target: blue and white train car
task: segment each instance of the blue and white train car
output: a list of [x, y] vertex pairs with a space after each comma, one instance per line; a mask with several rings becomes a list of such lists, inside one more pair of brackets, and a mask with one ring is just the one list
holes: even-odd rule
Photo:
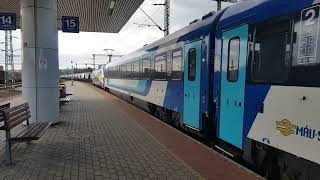
[[[221, 13], [216, 15], [204, 17], [202, 23], [194, 23], [187, 27], [165, 38], [155, 42], [140, 49], [135, 52], [123, 57], [119, 60], [108, 64], [105, 69], [107, 69], [105, 87], [111, 90], [116, 91], [129, 96], [131, 100], [141, 100], [147, 103], [148, 110], [157, 115], [162, 119], [175, 121], [175, 123], [181, 123], [187, 128], [199, 133], [206, 127], [202, 123], [208, 123], [209, 84], [210, 80], [209, 71], [210, 65], [209, 58], [210, 46], [214, 45], [210, 39], [215, 31], [214, 27]], [[203, 118], [207, 122], [202, 122]]]
[[244, 0], [220, 12], [207, 15], [200, 20], [181, 30], [142, 48], [106, 66], [105, 88], [110, 91], [140, 105], [158, 117], [199, 135], [210, 141], [217, 148], [229, 155], [243, 160], [260, 171], [271, 179], [320, 179], [320, 157], [318, 153], [320, 149], [320, 111], [319, 107], [320, 97], [320, 47], [319, 43], [320, 11], [320, 0]]

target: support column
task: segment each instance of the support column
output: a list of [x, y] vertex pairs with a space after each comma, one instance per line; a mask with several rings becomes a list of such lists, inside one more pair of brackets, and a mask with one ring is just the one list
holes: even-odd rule
[[51, 121], [55, 123], [59, 121], [59, 92], [58, 85], [59, 75], [58, 52], [58, 42], [57, 19], [57, 0], [21, 0], [21, 12], [22, 54], [22, 91], [23, 99], [29, 103], [31, 110], [31, 117], [30, 122]]

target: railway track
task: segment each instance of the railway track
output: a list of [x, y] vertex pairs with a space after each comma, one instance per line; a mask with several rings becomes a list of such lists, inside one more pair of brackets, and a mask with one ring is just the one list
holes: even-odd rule
[[7, 85], [4, 84], [0, 84], [0, 89], [13, 88], [21, 87], [22, 85], [22, 83], [20, 82], [16, 83], [15, 83]]

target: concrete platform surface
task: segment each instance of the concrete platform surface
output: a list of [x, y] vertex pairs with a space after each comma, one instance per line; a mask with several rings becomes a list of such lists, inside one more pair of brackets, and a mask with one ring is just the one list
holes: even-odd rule
[[[259, 179], [256, 175], [190, 138], [135, 107], [111, 95], [104, 91], [84, 83], [76, 82], [74, 87], [68, 85], [67, 89], [74, 93], [69, 103], [62, 107], [60, 116], [61, 122], [54, 126], [50, 127], [41, 139], [30, 144], [21, 143], [13, 146], [13, 158], [16, 164], [12, 166], [4, 166], [4, 132], [0, 132], [0, 161], [0, 179], [126, 179], [244, 179]], [[14, 133], [18, 131], [21, 127], [17, 127]]]

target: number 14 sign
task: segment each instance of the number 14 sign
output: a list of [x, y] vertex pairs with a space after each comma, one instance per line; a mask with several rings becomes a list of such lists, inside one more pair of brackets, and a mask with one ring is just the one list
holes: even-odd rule
[[16, 14], [12, 13], [0, 13], [0, 30], [16, 30]]
[[79, 25], [79, 17], [67, 16], [62, 16], [62, 31], [64, 32], [75, 33], [79, 33], [80, 30]]

